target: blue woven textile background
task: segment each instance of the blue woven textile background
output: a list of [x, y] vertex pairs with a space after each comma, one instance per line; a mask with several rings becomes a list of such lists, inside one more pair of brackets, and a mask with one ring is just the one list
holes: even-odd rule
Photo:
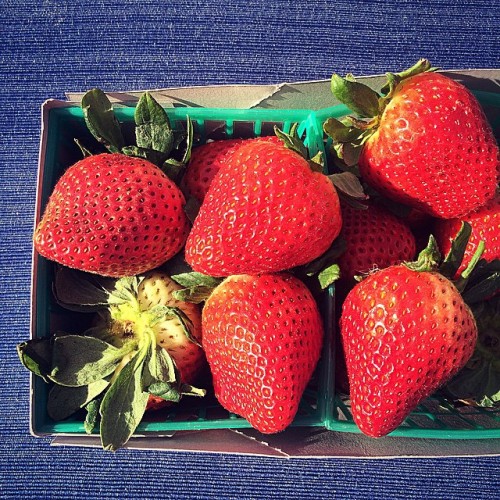
[[500, 4], [496, 1], [412, 0], [318, 0], [292, 1], [262, 0], [205, 2], [197, 0], [159, 1], [57, 0], [31, 1], [1, 0], [0, 5], [0, 216], [0, 399], [0, 498], [437, 498], [498, 498], [500, 483], [500, 458], [360, 460], [296, 460], [122, 450], [113, 455], [99, 450], [49, 447], [49, 439], [31, 438], [28, 428], [28, 373], [19, 365], [14, 346], [29, 337], [29, 315], [32, 215], [34, 210], [40, 125], [40, 107], [45, 98], [63, 98], [65, 91], [83, 91], [97, 85], [107, 91], [227, 83], [270, 83], [330, 78], [331, 73], [373, 74], [407, 67], [423, 56], [444, 69], [500, 68]]

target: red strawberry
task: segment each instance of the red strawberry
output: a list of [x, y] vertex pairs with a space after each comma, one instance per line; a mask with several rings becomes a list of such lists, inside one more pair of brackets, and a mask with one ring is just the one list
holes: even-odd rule
[[478, 335], [475, 320], [470, 310], [453, 284], [438, 272], [412, 270], [405, 265], [395, 265], [374, 273], [353, 288], [344, 302], [341, 317], [341, 334], [345, 351], [351, 393], [351, 409], [354, 420], [362, 432], [371, 437], [382, 437], [397, 428], [417, 405], [444, 384], [465, 365], [473, 353]]
[[106, 276], [118, 277], [137, 274], [156, 267], [168, 260], [181, 250], [187, 237], [189, 224], [183, 209], [185, 202], [184, 197], [178, 187], [156, 166], [145, 160], [118, 154], [101, 154], [84, 158], [69, 168], [58, 181], [51, 195], [42, 218], [35, 231], [34, 242], [36, 250], [46, 258], [73, 268]]
[[186, 259], [194, 270], [212, 276], [228, 276], [232, 274], [249, 274], [280, 271], [310, 262], [327, 250], [340, 231], [341, 219], [338, 196], [330, 180], [321, 173], [312, 171], [307, 160], [283, 146], [263, 141], [251, 141], [239, 147], [231, 156], [231, 161], [224, 166], [213, 180], [186, 243]]
[[338, 97], [354, 86], [359, 102], [343, 99], [353, 108], [359, 107], [358, 112], [373, 119], [362, 123], [357, 122], [361, 130], [357, 136], [351, 130], [349, 140], [354, 137], [357, 145], [362, 145], [358, 163], [361, 176], [378, 191], [388, 197], [439, 218], [451, 218], [460, 217], [480, 207], [495, 194], [499, 176], [499, 151], [491, 128], [479, 103], [472, 93], [461, 84], [444, 75], [428, 71], [430, 67], [429, 61], [422, 60], [409, 70], [398, 75], [392, 75], [383, 98], [365, 86], [365, 93], [359, 92], [360, 83], [341, 79], [335, 75], [332, 79], [332, 88]]
[[199, 202], [203, 201], [213, 178], [225, 161], [226, 157], [238, 146], [243, 142], [243, 139], [231, 139], [227, 140], [219, 140], [207, 143], [194, 148], [191, 153], [191, 157], [182, 181], [184, 187], [187, 194], [196, 198]]
[[297, 413], [301, 397], [312, 375], [319, 358], [323, 335], [322, 321], [315, 301], [307, 287], [298, 279], [290, 275], [265, 274], [260, 276], [239, 275], [227, 278], [215, 289], [206, 302], [202, 314], [203, 345], [213, 377], [215, 395], [223, 407], [246, 418], [253, 427], [263, 433], [276, 433], [290, 425]]
[[[342, 226], [341, 235], [346, 245], [344, 253], [339, 257], [337, 262], [340, 268], [341, 276], [336, 285], [336, 298], [339, 309], [346, 295], [356, 282], [355, 277], [365, 275], [376, 270], [411, 260], [415, 257], [416, 247], [415, 238], [412, 232], [404, 222], [384, 208], [373, 204], [368, 204], [365, 209], [354, 208], [347, 203], [342, 203]], [[341, 342], [338, 343], [335, 353], [335, 377], [336, 385], [343, 393], [349, 393], [349, 386], [344, 355]]]
[[489, 262], [500, 258], [500, 196], [498, 193], [497, 196], [477, 210], [459, 219], [437, 220], [435, 224], [435, 236], [438, 242], [441, 252], [446, 255], [450, 252], [453, 241], [459, 232], [462, 225], [462, 221], [468, 222], [471, 226], [472, 231], [465, 253], [463, 261], [457, 272], [457, 276], [466, 268], [477, 249], [481, 240], [485, 243], [485, 249], [481, 257]]
[[341, 272], [342, 281], [349, 285], [354, 283], [354, 276], [366, 274], [377, 268], [383, 268], [406, 261], [412, 260], [415, 256], [416, 248], [414, 236], [405, 223], [387, 210], [379, 206], [371, 204], [365, 209], [356, 209], [346, 203], [342, 203], [342, 217], [343, 221], [341, 235], [346, 243], [345, 251], [338, 260]]
[[280, 144], [282, 140], [275, 136], [267, 136], [254, 139], [239, 139], [241, 138], [222, 140], [218, 140], [201, 145], [193, 149], [191, 153], [191, 157], [184, 176], [182, 182], [187, 194], [194, 197], [201, 203], [204, 199], [213, 178], [222, 166], [227, 162], [229, 157], [234, 151], [239, 146], [247, 141], [256, 140], [263, 140], [273, 142]]

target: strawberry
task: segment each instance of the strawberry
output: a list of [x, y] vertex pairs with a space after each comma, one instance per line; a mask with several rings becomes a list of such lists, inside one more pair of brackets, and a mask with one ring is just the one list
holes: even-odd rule
[[218, 140], [201, 145], [197, 147], [193, 148], [189, 162], [182, 181], [183, 188], [188, 196], [192, 196], [201, 203], [204, 199], [213, 178], [224, 163], [227, 156], [231, 154], [237, 146], [243, 142], [243, 139], [229, 139], [227, 140]]
[[429, 256], [429, 247], [421, 253], [416, 265], [395, 265], [375, 272], [359, 283], [351, 290], [343, 304], [340, 322], [342, 340], [345, 351], [350, 388], [352, 416], [361, 431], [370, 437], [382, 437], [397, 428], [417, 405], [449, 380], [467, 363], [474, 350], [478, 334], [475, 319], [454, 284], [438, 272], [424, 265]]
[[199, 146], [192, 150], [190, 159], [182, 181], [182, 184], [187, 196], [192, 196], [201, 203], [204, 199], [213, 178], [219, 170], [227, 161], [229, 157], [238, 146], [248, 141], [257, 140], [263, 140], [278, 143], [282, 141], [276, 136], [267, 136], [250, 139], [241, 139], [239, 138], [213, 141]]
[[473, 212], [468, 214], [460, 219], [456, 218], [447, 220], [439, 219], [435, 221], [434, 229], [434, 233], [442, 253], [447, 255], [451, 250], [452, 242], [456, 237], [464, 221], [470, 224], [472, 231], [468, 244], [465, 250], [465, 254], [461, 264], [457, 271], [457, 276], [465, 269], [470, 262], [478, 247], [480, 241], [484, 241], [485, 249], [481, 257], [489, 263], [495, 259], [500, 259], [500, 194], [498, 194], [483, 206]]
[[55, 186], [34, 235], [35, 248], [42, 256], [69, 267], [106, 276], [118, 277], [138, 274], [158, 266], [168, 260], [182, 249], [189, 230], [189, 222], [183, 210], [185, 199], [179, 188], [157, 167], [146, 160], [127, 156], [119, 153], [104, 153], [82, 159], [67, 169]]
[[253, 427], [263, 433], [276, 433], [290, 425], [298, 410], [301, 397], [312, 375], [319, 358], [323, 335], [322, 321], [315, 300], [303, 282], [288, 274], [264, 274], [259, 276], [239, 275], [228, 277], [214, 290], [205, 303], [202, 314], [203, 345], [212, 374], [215, 394], [221, 405], [228, 410], [246, 418]]
[[[187, 336], [184, 325], [179, 317], [163, 317], [161, 321], [156, 322], [151, 326], [156, 338], [157, 345], [166, 350], [174, 362], [179, 373], [178, 377], [182, 383], [191, 385], [196, 382], [206, 363], [204, 353], [200, 346], [202, 333], [201, 326], [201, 311], [198, 305], [191, 303], [177, 300], [174, 296], [174, 292], [182, 288], [166, 274], [159, 271], [155, 271], [148, 274], [140, 283], [137, 294], [138, 304], [141, 311], [149, 311], [154, 308], [177, 308], [189, 319], [190, 333], [191, 337]], [[147, 409], [157, 409], [166, 405], [167, 401], [159, 396], [150, 394]]]
[[[342, 209], [342, 224], [341, 237], [345, 243], [345, 250], [337, 260], [340, 270], [340, 278], [336, 285], [336, 301], [339, 308], [346, 295], [356, 282], [357, 277], [369, 274], [376, 269], [381, 269], [392, 265], [411, 260], [415, 257], [416, 247], [415, 238], [407, 224], [383, 207], [370, 203], [361, 208], [356, 208], [345, 202], [340, 204]], [[341, 342], [339, 342], [335, 351], [335, 382], [339, 390], [344, 393], [349, 393], [349, 386], [344, 355]]]
[[125, 277], [107, 284], [102, 279], [62, 267], [56, 273], [55, 290], [58, 303], [69, 309], [98, 311], [101, 320], [81, 334], [58, 333], [52, 337], [32, 340], [19, 345], [18, 350], [21, 360], [26, 367], [52, 384], [48, 399], [48, 413], [55, 420], [62, 420], [85, 406], [88, 412], [85, 424], [87, 432], [92, 432], [100, 416], [100, 432], [104, 449], [115, 450], [126, 443], [141, 421], [146, 410], [159, 408], [170, 402], [178, 402], [183, 395], [203, 396], [205, 391], [191, 386], [207, 363], [201, 345], [201, 312], [198, 305], [177, 300], [173, 293], [182, 288], [164, 273], [154, 271], [138, 277]]
[[382, 268], [405, 261], [412, 260], [415, 256], [416, 246], [413, 234], [405, 223], [387, 210], [382, 207], [372, 204], [367, 204], [365, 209], [358, 209], [351, 206], [347, 203], [342, 203], [342, 226], [341, 235], [346, 243], [345, 251], [338, 260], [341, 272], [342, 281], [348, 285], [353, 284], [355, 276], [367, 274], [377, 268]]
[[206, 197], [195, 220], [186, 244], [186, 260], [194, 270], [212, 276], [224, 277], [234, 274], [250, 274], [281, 271], [310, 262], [327, 250], [340, 231], [341, 219], [338, 195], [330, 180], [322, 174], [312, 170], [308, 161], [295, 152], [283, 146], [265, 141], [250, 141], [238, 148], [213, 180]]
[[[177, 185], [168, 177], [177, 178], [189, 159], [192, 142], [192, 123], [187, 119], [185, 141], [172, 129], [166, 112], [147, 91], [140, 98], [134, 113], [136, 144], [128, 146], [110, 101], [100, 89], [93, 89], [84, 94], [81, 104], [84, 119], [90, 134], [110, 152], [94, 155], [75, 138], [85, 157], [68, 168], [57, 182], [34, 233], [34, 248], [44, 257], [69, 267], [105, 276], [116, 277], [135, 275], [157, 267], [178, 253], [184, 245], [189, 229], [188, 219], [184, 212], [185, 199]], [[185, 151], [181, 154], [178, 147], [185, 142]]]
[[332, 92], [363, 119], [348, 119], [343, 124], [332, 119], [325, 123], [325, 130], [332, 135], [338, 152], [347, 160], [347, 144], [357, 149], [359, 173], [364, 180], [383, 195], [438, 218], [457, 218], [477, 209], [494, 196], [500, 173], [499, 150], [491, 128], [479, 103], [472, 93], [461, 84], [442, 74], [433, 72], [428, 61], [422, 59], [412, 68], [399, 74], [389, 74], [389, 82], [382, 90], [382, 96], [351, 78], [343, 79], [336, 75], [332, 76]]

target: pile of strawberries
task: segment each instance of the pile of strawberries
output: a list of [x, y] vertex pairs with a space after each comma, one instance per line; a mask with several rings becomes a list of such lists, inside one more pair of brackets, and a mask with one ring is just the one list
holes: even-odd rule
[[[330, 175], [325, 175], [315, 159], [311, 160], [296, 134], [215, 141], [192, 148], [193, 129], [189, 119], [182, 138], [171, 129], [166, 113], [147, 92], [136, 106], [136, 144], [127, 147], [106, 96], [98, 90], [88, 92], [81, 103], [89, 130], [109, 151], [92, 154], [82, 146], [85, 157], [67, 169], [55, 186], [34, 236], [35, 251], [56, 264], [54, 289], [59, 305], [98, 313], [89, 330], [23, 343], [17, 348], [24, 365], [52, 384], [48, 407], [52, 418], [65, 418], [84, 407], [88, 412], [84, 423], [89, 431], [99, 425], [103, 447], [114, 450], [126, 444], [147, 410], [174, 403], [185, 395], [203, 396], [206, 390], [194, 386], [208, 371], [215, 396], [223, 408], [242, 416], [263, 433], [280, 432], [291, 424], [320, 357], [325, 327], [318, 308], [319, 289], [312, 277], [319, 275], [323, 289], [337, 279], [341, 344], [337, 350], [345, 364], [353, 418], [365, 435], [384, 436], [400, 425], [418, 403], [441, 387], [466, 365], [477, 345], [478, 330], [474, 315], [461, 294], [475, 263], [486, 267], [500, 258], [499, 152], [491, 129], [475, 97], [458, 83], [436, 72], [423, 60], [406, 72], [388, 75], [388, 85], [378, 93], [351, 78], [332, 77], [332, 91], [356, 115], [324, 123], [325, 133], [331, 138]], [[488, 297], [498, 293], [498, 274], [484, 273]]]

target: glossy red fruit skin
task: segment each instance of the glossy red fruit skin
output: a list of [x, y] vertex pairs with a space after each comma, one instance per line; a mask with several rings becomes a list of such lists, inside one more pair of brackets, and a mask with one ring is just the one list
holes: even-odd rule
[[213, 178], [225, 162], [226, 158], [243, 142], [243, 139], [229, 139], [227, 140], [219, 140], [207, 143], [193, 148], [190, 160], [183, 178], [182, 183], [186, 193], [201, 202], [203, 201]]
[[473, 315], [454, 286], [440, 274], [431, 272], [417, 272], [399, 264], [374, 273], [353, 288], [344, 302], [341, 317], [341, 334], [345, 353], [350, 386], [352, 416], [361, 431], [370, 437], [381, 437], [395, 430], [419, 403], [433, 393], [464, 366], [473, 353], [477, 338], [477, 328]]
[[370, 204], [364, 209], [357, 209], [346, 203], [341, 203], [343, 222], [341, 236], [347, 245], [345, 251], [338, 260], [341, 271], [341, 280], [348, 285], [353, 285], [355, 276], [368, 274], [376, 269], [380, 269], [406, 261], [411, 261], [415, 257], [416, 249], [415, 237], [409, 227], [400, 219], [382, 207]]
[[432, 72], [419, 74], [403, 81], [397, 88], [394, 95], [381, 116], [378, 129], [366, 143], [359, 160], [360, 173], [365, 180], [385, 196], [439, 218], [451, 218], [460, 217], [478, 208], [494, 196], [498, 181], [500, 168], [498, 147], [491, 128], [477, 100], [471, 92], [459, 83], [441, 74]]
[[277, 272], [310, 262], [327, 250], [341, 230], [341, 216], [338, 196], [330, 180], [320, 172], [312, 172], [306, 160], [283, 146], [262, 141], [253, 141], [241, 146], [233, 153], [231, 162], [225, 165], [214, 178], [186, 242], [186, 260], [195, 271], [222, 278], [233, 274], [255, 274], [267, 272]]
[[481, 240], [485, 243], [485, 249], [481, 257], [489, 262], [500, 258], [500, 193], [499, 194], [477, 210], [459, 219], [435, 220], [434, 233], [440, 249], [443, 255], [447, 255], [451, 249], [452, 242], [460, 230], [463, 221], [468, 222], [471, 226], [472, 230], [470, 238], [465, 250], [464, 258], [456, 274], [457, 278], [470, 262]]
[[201, 203], [204, 199], [214, 177], [220, 169], [229, 159], [232, 153], [241, 145], [249, 141], [262, 140], [280, 144], [283, 142], [276, 136], [267, 136], [263, 137], [246, 139], [240, 138], [217, 140], [196, 147], [192, 149], [191, 157], [182, 181], [182, 186], [188, 196], [192, 196]]
[[323, 325], [317, 305], [308, 288], [296, 278], [288, 274], [278, 275], [265, 274], [260, 276], [239, 275], [227, 278], [211, 295], [203, 308], [202, 317], [203, 345], [212, 375], [215, 394], [221, 405], [229, 411], [245, 417], [255, 429], [267, 434], [282, 431], [291, 424], [298, 410], [300, 400], [319, 359], [323, 338]]
[[158, 266], [177, 254], [184, 245], [189, 229], [189, 222], [183, 210], [185, 199], [179, 188], [157, 167], [148, 161], [119, 154], [105, 154], [86, 157], [67, 169], [55, 186], [34, 235], [34, 247], [42, 256], [66, 266], [84, 271], [112, 277], [135, 275]]

